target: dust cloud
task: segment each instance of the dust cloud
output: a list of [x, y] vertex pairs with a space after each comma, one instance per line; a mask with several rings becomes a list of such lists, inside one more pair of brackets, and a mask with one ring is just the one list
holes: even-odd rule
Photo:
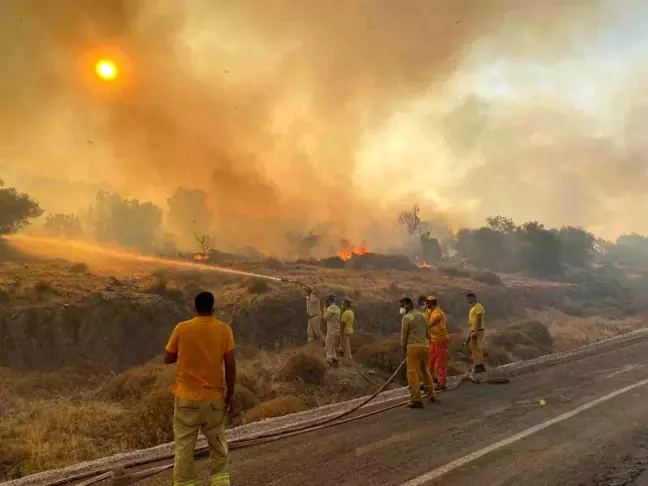
[[[543, 2], [446, 0], [442, 1], [414, 0], [406, 2], [364, 0], [337, 2], [275, 0], [266, 2], [190, 0], [175, 2], [148, 0], [4, 0], [0, 5], [0, 61], [4, 73], [0, 80], [0, 167], [19, 180], [23, 171], [99, 185], [142, 200], [151, 200], [167, 211], [166, 201], [179, 187], [205, 190], [214, 219], [212, 229], [226, 249], [250, 245], [285, 254], [290, 235], [324, 235], [317, 240], [323, 251], [335, 247], [341, 239], [386, 247], [393, 242], [396, 213], [418, 199], [425, 219], [453, 225], [473, 217], [451, 207], [471, 196], [471, 179], [440, 187], [435, 193], [447, 201], [442, 207], [426, 193], [432, 184], [417, 172], [433, 162], [425, 160], [412, 161], [409, 147], [394, 155], [391, 168], [374, 161], [366, 178], [357, 169], [367, 137], [379, 135], [396, 113], [407, 111], [410, 104], [425, 97], [442, 102], [467, 60], [484, 40], [493, 39], [508, 47], [507, 56], [559, 56], [584, 42], [619, 9], [609, 2], [548, 0]], [[488, 158], [477, 177], [499, 174], [482, 195], [487, 207], [506, 214], [522, 210], [526, 219], [537, 219], [531, 207], [515, 205], [515, 178], [550, 156], [555, 164], [539, 170], [549, 179], [562, 171], [558, 158], [582, 161], [588, 153], [603, 155], [585, 126], [573, 136], [583, 142], [584, 151], [566, 139], [528, 160], [531, 148], [524, 145], [530, 123], [555, 125], [550, 110], [537, 115], [529, 104], [502, 115], [532, 120], [516, 128], [491, 125], [499, 104], [479, 123], [475, 108], [456, 113], [454, 125], [438, 119], [428, 127], [449, 138], [448, 149], [456, 160], [484, 152]], [[114, 83], [101, 82], [92, 75], [95, 61], [106, 57], [115, 60], [121, 73]], [[86, 190], [53, 195], [40, 185], [40, 195], [52, 204], [87, 204]], [[571, 224], [596, 224], [585, 210]], [[578, 180], [590, 172], [585, 166], [569, 175]], [[590, 205], [586, 192], [579, 204]], [[571, 179], [560, 179], [568, 190]]]

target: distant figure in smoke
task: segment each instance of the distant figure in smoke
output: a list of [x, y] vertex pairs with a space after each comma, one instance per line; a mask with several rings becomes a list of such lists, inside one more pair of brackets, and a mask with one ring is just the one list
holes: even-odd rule
[[344, 299], [342, 305], [341, 324], [342, 322], [341, 337], [341, 346], [344, 356], [348, 361], [352, 361], [352, 357], [350, 339], [353, 334], [354, 318], [354, 313], [351, 309], [351, 301], [348, 299]]
[[310, 288], [307, 292], [307, 338], [309, 343], [317, 341], [323, 344], [324, 342], [324, 337], [321, 329], [322, 315], [321, 303], [319, 298], [315, 292]]
[[323, 318], [327, 326], [327, 330], [325, 348], [326, 358], [328, 365], [337, 365], [337, 357], [336, 350], [339, 344], [341, 335], [341, 309], [335, 304], [335, 295], [329, 295], [326, 300], [326, 309]]

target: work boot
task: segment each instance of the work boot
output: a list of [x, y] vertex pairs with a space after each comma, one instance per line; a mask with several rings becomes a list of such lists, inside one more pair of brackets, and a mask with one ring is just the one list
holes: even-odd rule
[[424, 406], [422, 402], [418, 401], [414, 402], [410, 401], [407, 406], [412, 409], [420, 409], [424, 408]]
[[440, 384], [439, 383], [438, 379], [436, 377], [434, 378], [433, 379], [433, 383], [436, 385]]
[[481, 365], [477, 365], [476, 372], [479, 373], [485, 373], [487, 371], [484, 364], [479, 364]]
[[447, 389], [446, 385], [443, 383], [437, 383], [435, 387], [435, 391], [446, 391]]
[[440, 400], [434, 395], [430, 395], [428, 400], [429, 400], [430, 403], [440, 403]]

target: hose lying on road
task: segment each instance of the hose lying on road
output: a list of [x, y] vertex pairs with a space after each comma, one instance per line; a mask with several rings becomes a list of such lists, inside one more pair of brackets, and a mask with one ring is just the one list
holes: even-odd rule
[[[394, 405], [344, 420], [340, 420], [355, 412], [373, 400], [381, 393], [394, 381], [405, 364], [404, 359], [393, 373], [378, 390], [358, 404], [344, 411], [323, 420], [313, 420], [291, 427], [287, 427], [279, 431], [259, 434], [242, 439], [234, 440], [228, 443], [229, 449], [234, 450], [270, 442], [316, 430], [329, 426], [340, 424], [370, 416], [402, 405], [400, 402]], [[69, 484], [73, 481], [87, 479], [74, 486], [90, 486], [113, 477], [113, 484], [118, 485], [132, 484], [132, 481], [138, 481], [147, 477], [146, 472], [151, 470], [151, 475], [156, 474], [164, 470], [172, 468], [174, 464], [170, 464], [145, 471], [133, 472], [126, 472], [122, 469], [117, 471], [109, 470], [97, 471], [85, 474], [81, 473], [73, 477], [47, 484], [43, 486], [60, 486]], [[127, 466], [130, 468], [173, 459], [174, 454], [168, 454], [154, 459], [142, 459], [131, 463]], [[199, 458], [208, 455], [208, 447], [204, 446], [196, 450], [195, 457]]]
[[[357, 405], [336, 415], [323, 420], [314, 420], [275, 432], [261, 434], [229, 442], [229, 450], [235, 450], [260, 445], [295, 436], [347, 423], [358, 420], [406, 405], [409, 400], [405, 399], [363, 414], [347, 417], [372, 401], [391, 384], [406, 363], [404, 359], [397, 369], [377, 391]], [[128, 471], [123, 467], [113, 470], [108, 470], [91, 473], [81, 477], [70, 478], [53, 483], [49, 483], [44, 486], [59, 486], [70, 483], [77, 479], [90, 478], [74, 486], [91, 486], [100, 482], [110, 479], [112, 486], [126, 486], [173, 468], [173, 462], [143, 470], [135, 471], [132, 468], [174, 459], [173, 453], [154, 459], [145, 459], [134, 461], [127, 466], [132, 469]], [[490, 377], [480, 382], [483, 383], [502, 384], [510, 382], [507, 377]], [[208, 447], [200, 447], [195, 454], [196, 459], [208, 456], [209, 452]], [[447, 391], [454, 389], [467, 378], [464, 374], [448, 386]]]

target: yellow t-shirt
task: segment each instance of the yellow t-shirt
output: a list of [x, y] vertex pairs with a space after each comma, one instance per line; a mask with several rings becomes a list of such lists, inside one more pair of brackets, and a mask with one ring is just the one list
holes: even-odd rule
[[485, 317], [485, 309], [481, 304], [477, 303], [471, 307], [469, 314], [469, 330], [474, 330], [478, 314], [482, 316], [481, 321], [481, 329], [484, 329]]
[[[444, 340], [449, 338], [449, 334], [447, 328], [447, 319], [445, 313], [437, 306], [428, 316], [429, 333], [429, 337], [431, 342], [436, 342]], [[435, 319], [440, 316], [442, 318], [438, 323], [433, 326], [430, 326]]]
[[198, 316], [191, 320], [179, 323], [175, 328], [166, 347], [167, 352], [179, 354], [176, 366], [176, 381], [173, 392], [176, 397], [187, 400], [204, 401], [222, 400], [225, 395], [225, 384], [223, 367], [225, 354], [235, 349], [234, 339], [231, 327], [213, 317]]
[[348, 308], [347, 310], [343, 311], [341, 315], [341, 320], [344, 330], [345, 335], [353, 335], [354, 316], [354, 312]]

